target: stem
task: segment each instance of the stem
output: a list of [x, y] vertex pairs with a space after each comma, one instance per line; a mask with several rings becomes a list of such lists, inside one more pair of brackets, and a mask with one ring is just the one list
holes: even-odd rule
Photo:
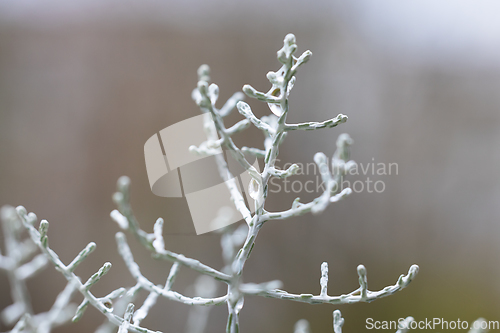
[[[233, 261], [232, 268], [232, 278], [228, 288], [228, 322], [226, 330], [227, 333], [239, 333], [239, 314], [238, 303], [241, 302], [241, 308], [243, 305], [243, 294], [240, 293], [239, 288], [244, 267], [250, 255], [259, 232], [265, 220], [263, 218], [265, 211], [264, 207], [268, 192], [268, 183], [271, 176], [271, 170], [274, 170], [276, 160], [279, 153], [279, 146], [283, 139], [286, 128], [286, 118], [288, 111], [288, 96], [287, 91], [288, 87], [288, 83], [291, 78], [290, 73], [290, 66], [284, 65], [285, 69], [284, 77], [286, 78], [281, 88], [281, 98], [280, 105], [284, 113], [279, 117], [277, 126], [274, 132], [269, 131], [269, 134], [272, 138], [272, 144], [269, 155], [271, 157], [265, 159], [265, 165], [262, 174], [259, 174], [261, 181], [262, 196], [256, 199], [256, 211], [249, 225], [249, 230], [245, 242]], [[240, 149], [234, 154], [241, 153]]]

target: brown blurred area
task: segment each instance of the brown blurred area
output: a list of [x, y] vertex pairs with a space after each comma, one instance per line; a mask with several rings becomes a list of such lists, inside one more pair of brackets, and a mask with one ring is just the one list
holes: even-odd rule
[[[392, 283], [414, 263], [420, 264], [420, 274], [408, 289], [374, 303], [337, 306], [315, 305], [248, 297], [241, 315], [242, 332], [291, 332], [297, 319], [309, 319], [313, 332], [331, 332], [331, 312], [339, 307], [345, 319], [344, 332], [365, 332], [365, 319], [392, 320], [411, 315], [417, 319], [438, 318], [472, 321], [479, 317], [500, 321], [499, 263], [500, 171], [500, 65], [477, 58], [444, 57], [436, 47], [436, 61], [404, 49], [385, 45], [355, 24], [359, 7], [326, 6], [320, 0], [315, 10], [294, 2], [275, 17], [267, 4], [246, 5], [218, 2], [218, 6], [161, 5], [154, 2], [141, 11], [133, 12], [142, 5], [116, 11], [113, 5], [91, 8], [81, 15], [58, 13], [58, 2], [41, 14], [19, 10], [0, 18], [0, 204], [22, 205], [50, 223], [50, 246], [68, 263], [89, 241], [97, 242], [97, 249], [76, 272], [85, 280], [107, 260], [113, 263], [112, 271], [91, 290], [100, 296], [120, 286], [132, 286], [134, 282], [117, 253], [114, 236], [119, 227], [109, 218], [116, 181], [122, 174], [132, 178], [132, 204], [144, 230], [150, 231], [157, 216], [166, 219], [166, 248], [221, 268], [219, 234], [194, 235], [185, 200], [155, 197], [150, 190], [144, 162], [143, 145], [149, 137], [163, 128], [199, 113], [190, 95], [196, 84], [196, 70], [203, 62], [211, 66], [212, 78], [220, 87], [222, 102], [248, 82], [264, 92], [270, 86], [264, 74], [279, 67], [275, 55], [287, 33], [296, 34], [299, 52], [310, 49], [314, 54], [310, 62], [300, 69], [292, 95], [289, 122], [322, 121], [343, 112], [350, 121], [334, 129], [290, 133], [281, 149], [280, 161], [307, 164], [318, 150], [332, 156], [338, 134], [348, 132], [354, 140], [352, 159], [362, 162], [398, 163], [398, 175], [373, 177], [386, 183], [383, 193], [355, 193], [318, 216], [308, 215], [285, 221], [269, 222], [263, 229], [245, 269], [245, 281], [258, 283], [279, 278], [290, 293], [318, 293], [321, 262], [330, 262], [330, 294], [346, 293], [358, 287], [356, 266], [362, 262], [367, 268], [370, 288], [378, 290]], [[143, 323], [145, 327], [166, 332], [183, 332], [189, 307], [161, 300]], [[28, 283], [36, 312], [47, 310], [64, 284], [63, 278], [50, 267]], [[156, 283], [164, 283], [170, 264], [155, 261], [128, 235], [131, 246], [144, 274]], [[79, 323], [61, 328], [56, 332], [92, 332], [105, 318], [90, 308]], [[213, 309], [206, 332], [223, 332], [226, 321], [226, 307]], [[271, 196], [268, 209], [287, 209], [297, 194], [281, 193]], [[197, 276], [184, 268], [173, 289], [184, 293]], [[238, 145], [261, 145], [261, 134], [252, 129], [236, 138]], [[0, 275], [0, 309], [11, 303], [7, 280]], [[259, 117], [270, 112], [256, 100], [247, 101]], [[226, 122], [229, 126], [242, 118], [235, 112]], [[313, 198], [311, 194], [299, 193], [304, 202]], [[157, 11], [169, 12], [163, 22]]]

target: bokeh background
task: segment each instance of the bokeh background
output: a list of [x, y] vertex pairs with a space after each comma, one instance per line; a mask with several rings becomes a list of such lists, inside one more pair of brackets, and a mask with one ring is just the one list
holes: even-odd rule
[[[189, 95], [196, 84], [196, 69], [203, 63], [209, 64], [223, 101], [248, 82], [261, 91], [270, 87], [264, 74], [279, 67], [275, 55], [287, 33], [296, 34], [299, 52], [310, 49], [314, 56], [300, 71], [291, 99], [290, 122], [326, 120], [340, 113], [348, 114], [349, 121], [336, 129], [291, 133], [282, 147], [280, 161], [310, 163], [316, 150], [332, 156], [338, 134], [348, 132], [355, 140], [352, 156], [358, 162], [398, 163], [398, 175], [372, 175], [386, 185], [383, 193], [356, 193], [319, 216], [308, 215], [285, 221], [268, 223], [262, 231], [243, 275], [246, 281], [259, 282], [280, 278], [289, 292], [319, 293], [320, 263], [327, 260], [330, 265], [330, 293], [339, 295], [358, 287], [356, 266], [362, 262], [367, 268], [371, 290], [393, 284], [414, 262], [420, 265], [420, 274], [408, 289], [374, 303], [337, 306], [303, 304], [247, 296], [241, 318], [242, 332], [292, 332], [294, 323], [301, 318], [310, 320], [313, 332], [331, 332], [331, 312], [339, 307], [345, 319], [344, 332], [364, 332], [366, 318], [393, 320], [410, 315], [421, 321], [430, 318], [472, 321], [481, 316], [500, 321], [499, 263], [500, 172], [500, 3], [493, 0], [329, 1], [216, 1], [8, 0], [0, 1], [0, 204], [24, 205], [50, 222], [50, 245], [67, 263], [90, 241], [97, 242], [97, 251], [76, 271], [84, 280], [106, 261], [112, 261], [113, 269], [92, 291], [100, 296], [119, 286], [130, 286], [134, 283], [115, 250], [114, 233], [119, 229], [108, 215], [114, 207], [111, 198], [118, 176], [127, 175], [132, 178], [132, 203], [143, 228], [150, 231], [157, 216], [167, 219], [166, 247], [216, 267], [222, 266], [218, 233], [194, 236], [185, 200], [155, 197], [149, 189], [142, 147], [150, 136], [169, 125], [199, 114]], [[189, 306], [161, 300], [144, 322], [145, 327], [166, 332], [184, 332]], [[65, 283], [62, 277], [50, 267], [29, 283], [35, 311], [46, 310]], [[129, 236], [130, 243], [143, 272], [156, 283], [164, 283], [170, 264], [155, 261]], [[105, 318], [90, 308], [78, 324], [59, 328], [56, 332], [92, 332]], [[206, 332], [223, 332], [226, 321], [226, 309], [223, 305], [212, 310]], [[278, 193], [269, 200], [269, 209], [288, 208], [296, 193]], [[196, 275], [183, 269], [174, 288], [187, 293]], [[238, 143], [261, 145], [261, 134], [251, 129], [237, 138]], [[9, 287], [5, 276], [0, 276], [0, 309], [10, 304]], [[248, 101], [259, 117], [270, 112], [256, 100]], [[229, 125], [242, 118], [238, 113], [228, 118]], [[304, 201], [315, 196], [300, 192]]]

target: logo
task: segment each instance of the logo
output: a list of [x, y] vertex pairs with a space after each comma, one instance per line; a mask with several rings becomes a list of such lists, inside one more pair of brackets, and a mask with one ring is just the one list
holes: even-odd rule
[[[254, 202], [248, 193], [248, 187], [251, 177], [243, 167], [226, 152], [216, 147], [214, 153], [207, 157], [190, 152], [190, 146], [199, 146], [207, 140], [205, 133], [206, 130], [216, 133], [214, 122], [210, 114], [206, 113], [177, 123], [163, 129], [149, 138], [144, 145], [144, 150], [147, 173], [151, 189], [154, 194], [161, 197], [170, 197], [185, 198], [187, 202], [196, 233], [198, 235], [219, 229], [241, 220], [243, 216], [234, 208], [226, 182], [234, 181], [245, 199], [250, 211], [254, 213]], [[232, 176], [223, 178], [224, 170], [219, 169], [217, 160], [224, 163]], [[259, 169], [257, 158], [252, 165]]]

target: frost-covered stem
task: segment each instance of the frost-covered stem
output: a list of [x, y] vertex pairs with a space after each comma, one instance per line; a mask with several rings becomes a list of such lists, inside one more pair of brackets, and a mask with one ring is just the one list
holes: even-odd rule
[[138, 325], [145, 319], [148, 314], [150, 310], [156, 303], [158, 296], [155, 292], [151, 292], [146, 299], [141, 307], [134, 313], [133, 318], [133, 323], [137, 325]]
[[[197, 306], [193, 306], [190, 310], [187, 323], [186, 329], [186, 333], [203, 333], [205, 329], [208, 319], [209, 314], [212, 307]], [[217, 290], [216, 282], [212, 279], [206, 276], [202, 275], [198, 277], [193, 286], [196, 295], [199, 295], [205, 297], [214, 297]]]
[[[221, 138], [223, 146], [227, 148], [233, 157], [241, 166], [245, 168], [253, 179], [260, 182], [260, 174], [246, 159], [242, 152], [234, 143], [230, 135], [224, 125], [222, 117], [214, 105], [217, 98], [214, 91], [218, 91], [218, 87], [214, 84], [209, 86], [209, 70], [208, 66], [201, 66], [198, 71], [199, 79], [197, 93], [195, 98], [197, 103], [203, 112], [207, 112], [211, 115], [217, 131]], [[251, 214], [247, 207], [234, 178], [230, 172], [226, 162], [221, 154], [217, 154], [215, 157], [219, 172], [221, 177], [226, 184], [230, 193], [231, 199], [235, 206], [247, 223], [251, 220]], [[214, 136], [207, 139], [212, 140], [216, 139]]]
[[24, 314], [21, 318], [16, 324], [10, 332], [10, 333], [14, 333], [29, 332], [33, 331], [36, 329], [29, 314]]
[[227, 135], [230, 136], [231, 136], [237, 133], [246, 129], [250, 126], [250, 121], [246, 119], [240, 121], [231, 127], [226, 130]]
[[397, 333], [406, 333], [410, 330], [410, 326], [414, 319], [414, 318], [410, 316], [406, 318], [401, 322], [400, 321], [398, 329], [396, 332]]
[[[208, 89], [195, 89], [193, 92], [193, 97], [204, 113], [206, 111], [205, 106], [210, 107], [211, 112], [205, 114], [206, 116], [210, 115], [210, 117], [206, 117], [204, 129], [208, 140], [199, 147], [191, 146], [189, 150], [202, 153], [205, 155], [211, 155], [215, 157], [217, 167], [221, 178], [226, 185], [230, 194], [230, 198], [236, 209], [247, 223], [249, 223], [251, 216], [250, 210], [246, 207], [245, 201], [238, 187], [236, 180], [230, 172], [227, 164], [224, 158], [220, 153], [220, 149], [216, 151], [212, 151], [207, 149], [203, 149], [204, 145], [209, 142], [219, 142], [219, 148], [225, 139], [218, 139], [217, 130], [213, 128], [213, 115], [218, 116], [220, 125], [222, 122], [222, 117], [217, 110], [214, 105], [216, 99], [214, 91], [217, 86], [213, 84]], [[209, 74], [209, 70], [208, 66], [201, 66], [198, 71], [200, 80], [199, 85], [201, 88], [208, 86]], [[230, 138], [234, 131], [225, 132], [225, 136]], [[207, 94], [211, 92], [211, 97]]]
[[[307, 213], [311, 212], [317, 204], [318, 198], [306, 204], [301, 204], [291, 208], [288, 210], [280, 212], [266, 212], [261, 218], [265, 221], [277, 219], [281, 220], [289, 218], [295, 216], [300, 216]], [[336, 202], [344, 198], [352, 193], [352, 191], [350, 188], [346, 188], [339, 193], [333, 196], [331, 196], [329, 200], [331, 203]]]
[[[278, 120], [278, 125], [275, 130], [276, 134], [272, 138], [272, 145], [270, 151], [267, 152], [265, 159], [265, 164], [262, 175], [262, 181], [263, 185], [262, 190], [262, 203], [258, 206], [256, 214], [260, 216], [263, 215], [264, 205], [266, 199], [268, 194], [268, 187], [267, 185], [272, 174], [275, 168], [276, 159], [279, 153], [279, 145], [283, 138], [285, 131], [285, 125], [286, 117], [288, 113], [288, 101], [287, 94], [283, 92], [280, 103], [283, 113]], [[283, 88], [285, 92], [288, 86], [288, 82], [286, 80]]]
[[[414, 278], [418, 272], [418, 265], [412, 265], [409, 270], [407, 275], [401, 275], [395, 285], [385, 287], [379, 291], [370, 291], [362, 286], [367, 286], [366, 280], [363, 280], [361, 287], [348, 294], [344, 294], [339, 296], [318, 295], [316, 296], [312, 294], [292, 294], [280, 289], [268, 290], [255, 290], [255, 288], [248, 288], [245, 284], [240, 287], [242, 294], [263, 296], [266, 297], [300, 302], [312, 304], [346, 304], [362, 302], [370, 302], [383, 297], [389, 296], [407, 287]], [[366, 278], [366, 273], [363, 277]]]
[[[70, 283], [74, 284], [79, 292], [84, 296], [85, 302], [91, 305], [108, 318], [109, 321], [113, 322], [116, 326], [120, 326], [124, 319], [114, 314], [110, 310], [101, 300], [97, 298], [88, 290], [89, 284], [99, 279], [105, 272], [106, 268], [101, 269], [97, 274], [87, 281], [88, 284], [84, 285], [78, 277], [64, 265], [55, 252], [49, 248], [46, 234], [48, 226], [48, 221], [42, 221], [41, 226], [41, 232], [35, 229], [33, 225], [34, 224], [33, 217], [27, 214], [25, 208], [21, 206], [17, 208], [17, 214], [24, 226], [29, 232], [32, 240], [55, 267], [66, 279]], [[153, 331], [131, 324], [128, 330], [135, 333], [155, 333]]]
[[344, 114], [339, 114], [334, 118], [321, 122], [310, 122], [295, 124], [285, 124], [285, 130], [287, 131], [298, 130], [314, 130], [324, 128], [332, 128], [337, 126], [338, 125], [347, 121], [347, 116], [343, 115]]
[[[252, 177], [250, 194], [255, 201], [255, 214], [250, 219], [246, 209], [240, 209], [234, 199], [233, 192], [240, 196], [239, 191], [229, 184], [228, 188], [238, 209], [242, 214], [249, 227], [246, 239], [242, 247], [235, 257], [231, 265], [232, 274], [228, 287], [228, 309], [229, 313], [227, 329], [228, 333], [238, 332], [238, 313], [243, 304], [243, 295], [240, 291], [240, 282], [245, 264], [249, 257], [260, 229], [265, 221], [272, 219], [288, 217], [288, 213], [284, 212], [279, 215], [266, 212], [264, 208], [268, 193], [268, 183], [271, 176], [283, 178], [296, 174], [298, 167], [295, 165], [286, 170], [278, 170], [275, 165], [279, 151], [279, 146], [282, 142], [287, 131], [297, 129], [314, 129], [335, 126], [348, 118], [340, 115], [333, 119], [320, 123], [312, 123], [292, 125], [286, 125], [286, 119], [288, 112], [288, 99], [289, 93], [295, 81], [295, 74], [299, 66], [307, 61], [311, 55], [310, 51], [305, 52], [297, 59], [293, 55], [296, 49], [295, 37], [290, 34], [285, 37], [283, 48], [278, 51], [278, 59], [283, 65], [278, 72], [269, 72], [267, 76], [272, 85], [268, 93], [262, 93], [248, 85], [243, 86], [243, 91], [249, 96], [267, 102], [271, 110], [278, 118], [276, 122], [257, 118], [253, 113], [249, 105], [240, 101], [236, 105], [240, 113], [266, 134], [265, 147], [265, 152], [252, 148], [245, 148], [245, 151], [258, 155], [264, 155], [264, 167], [262, 173], [258, 173], [254, 167], [250, 165], [239, 148], [235, 146], [222, 121], [222, 117], [218, 112], [214, 105], [218, 97], [218, 87], [213, 84], [209, 86], [209, 67], [203, 64], [198, 71], [199, 78], [198, 89], [193, 92], [193, 97], [203, 112], [209, 112], [212, 116], [217, 131], [224, 145], [248, 172]], [[325, 183], [327, 187], [321, 198], [310, 205], [294, 204], [290, 213], [299, 215], [308, 211], [318, 212], [323, 210], [330, 202], [334, 202], [348, 193], [346, 191], [339, 197], [330, 198], [334, 183], [332, 179]], [[222, 157], [217, 161], [223, 180], [226, 180], [228, 174], [225, 162]], [[215, 137], [207, 138], [213, 141]]]
[[227, 296], [218, 297], [216, 298], [205, 298], [197, 297], [191, 298], [176, 292], [159, 287], [143, 276], [138, 265], [135, 261], [128, 245], [124, 234], [120, 232], [116, 234], [116, 239], [118, 246], [118, 250], [131, 274], [143, 289], [153, 292], [168, 299], [190, 305], [216, 305], [225, 303], [227, 299]]
[[180, 269], [180, 264], [177, 262], [175, 262], [172, 266], [170, 270], [169, 274], [166, 281], [164, 289], [166, 290], [170, 290], [172, 287], [176, 277]]
[[266, 211], [263, 217], [263, 221], [275, 219], [284, 219], [293, 216], [299, 216], [305, 213], [310, 212], [317, 214], [323, 212], [330, 203], [336, 202], [342, 199], [346, 196], [352, 193], [352, 189], [348, 188], [341, 190], [342, 180], [347, 173], [356, 163], [349, 160], [350, 150], [349, 148], [352, 143], [352, 139], [346, 134], [341, 134], [337, 140], [337, 148], [332, 159], [332, 170], [330, 171], [328, 164], [328, 159], [324, 153], [315, 153], [314, 160], [318, 167], [324, 186], [324, 193], [312, 201], [306, 204], [299, 203], [299, 197], [292, 203], [292, 208], [286, 211], [271, 213]]
[[[488, 322], [486, 319], [482, 318], [477, 318], [479, 319], [475, 320], [471, 326], [471, 328], [468, 333], [487, 333], [489, 330], [489, 328], [488, 328], [492, 322]], [[413, 317], [412, 320], [413, 322]]]
[[310, 326], [309, 322], [307, 320], [303, 319], [302, 319], [298, 321], [297, 321], [294, 327], [294, 333], [311, 333]]
[[245, 241], [242, 247], [238, 252], [232, 264], [233, 278], [237, 277], [238, 279], [242, 274], [245, 262], [249, 257], [255, 243], [255, 240], [263, 224], [258, 222], [259, 217], [256, 213], [253, 219], [249, 226], [249, 230]]
[[344, 323], [344, 319], [342, 318], [340, 310], [335, 310], [333, 313], [333, 327], [334, 333], [342, 333], [342, 327]]
[[16, 227], [16, 224], [19, 223], [13, 209], [8, 207], [3, 207], [1, 211], [2, 223], [3, 231], [5, 239], [5, 244], [6, 256], [1, 258], [6, 268], [7, 275], [11, 289], [11, 296], [14, 303], [2, 311], [3, 320], [9, 325], [13, 323], [24, 314], [33, 315], [33, 311], [28, 291], [24, 279], [19, 279], [16, 273], [21, 265], [21, 260], [19, 251], [22, 246], [22, 244], [19, 239], [19, 232]]
[[38, 329], [38, 333], [46, 333], [51, 332], [51, 329], [61, 322], [65, 322], [70, 319], [74, 315], [71, 313], [71, 309], [68, 309], [68, 305], [70, 302], [73, 295], [77, 290], [77, 286], [72, 282], [68, 282], [64, 290], [57, 296], [56, 300], [50, 310], [47, 313], [41, 314], [46, 317], [40, 325]]
[[251, 214], [249, 210], [246, 206], [245, 202], [242, 195], [239, 190], [237, 185], [236, 180], [230, 172], [227, 164], [222, 155], [220, 154], [214, 156], [218, 167], [219, 173], [221, 177], [225, 183], [230, 193], [231, 199], [236, 208], [240, 213], [245, 221], [248, 223], [252, 218]]
[[128, 305], [124, 315], [124, 319], [120, 326], [119, 325], [118, 333], [128, 333], [132, 318], [134, 311], [134, 304], [130, 303]]
[[67, 267], [68, 271], [73, 272], [84, 259], [91, 253], [95, 250], [96, 246], [95, 242], [90, 242], [73, 260]]
[[261, 130], [265, 132], [266, 134], [271, 135], [275, 134], [275, 129], [273, 128], [267, 123], [256, 117], [253, 113], [250, 107], [247, 103], [241, 101], [237, 103], [237, 105], [238, 111], [244, 116], [256, 127]]
[[[9, 277], [9, 272], [12, 272], [13, 277], [19, 286], [25, 285], [25, 281], [39, 272], [49, 261], [43, 253], [37, 255], [29, 262], [22, 264], [36, 251], [37, 247], [30, 237], [21, 241], [21, 232], [25, 229], [14, 208], [9, 206], [4, 206], [1, 211], [1, 217], [4, 228], [6, 240], [7, 257], [0, 256], [0, 260], [4, 263], [3, 267]], [[49, 333], [52, 329], [61, 325], [69, 321], [74, 313], [75, 305], [70, 303], [72, 297], [77, 288], [73, 283], [69, 282], [65, 288], [57, 297], [49, 311], [36, 314], [29, 312], [30, 303], [27, 303], [28, 309], [21, 303], [13, 297], [14, 303], [10, 306], [4, 309], [2, 316], [5, 323], [10, 325], [16, 321], [24, 311], [24, 315], [17, 323], [11, 332], [26, 332]], [[33, 225], [37, 219], [34, 212], [26, 215], [26, 217]], [[28, 294], [26, 294], [26, 302], [29, 302]], [[19, 291], [19, 289], [14, 289], [15, 283], [12, 289]], [[42, 225], [46, 225], [45, 221]]]
[[228, 310], [228, 317], [226, 329], [226, 333], [239, 333], [239, 313], [243, 305], [243, 296], [240, 292], [239, 287], [239, 278], [235, 278], [234, 283], [228, 286], [228, 298], [227, 302]]
[[164, 252], [158, 253], [153, 254], [155, 258], [160, 258], [168, 260], [173, 262], [177, 262], [182, 265], [192, 269], [193, 270], [206, 275], [211, 276], [217, 280], [228, 283], [230, 279], [228, 275], [223, 273], [204, 264], [195, 259], [187, 258], [183, 254], [178, 254], [165, 250]]
[[226, 333], [235, 333], [239, 332], [239, 313], [243, 304], [243, 293], [240, 292], [240, 282], [243, 271], [244, 264], [249, 257], [252, 250], [258, 233], [262, 224], [258, 224], [254, 222], [259, 216], [256, 214], [249, 225], [249, 230], [245, 241], [242, 247], [237, 254], [231, 266], [232, 274], [232, 278], [228, 288], [228, 321], [226, 329]]
[[240, 282], [246, 260], [249, 258], [259, 231], [263, 224], [253, 222], [258, 219], [258, 215], [255, 214], [250, 224], [247, 236], [243, 245], [235, 257], [231, 266], [232, 274], [232, 278], [228, 288], [228, 324], [225, 332], [232, 333], [239, 332], [239, 320], [238, 316], [242, 306], [243, 306], [243, 293], [240, 292]]
[[244, 99], [244, 94], [240, 92], [236, 92], [230, 97], [219, 111], [219, 113], [222, 117], [226, 117], [236, 106], [237, 102], [238, 102]]
[[[248, 235], [242, 248], [235, 257], [231, 266], [232, 274], [228, 284], [227, 302], [228, 310], [228, 319], [226, 329], [226, 333], [235, 333], [239, 332], [239, 312], [243, 304], [243, 296], [239, 291], [240, 280], [244, 265], [249, 256], [259, 229], [259, 212], [260, 208], [257, 208], [256, 214], [252, 217], [244, 202], [235, 182], [231, 183], [233, 178], [229, 171], [226, 163], [222, 156], [216, 156], [216, 161], [222, 178], [225, 182], [231, 194], [231, 198], [247, 223], [249, 227]], [[203, 112], [209, 112], [212, 116], [216, 129], [222, 140], [224, 146], [229, 150], [232, 155], [248, 172], [259, 188], [263, 187], [261, 175], [246, 159], [241, 151], [233, 142], [225, 127], [221, 116], [214, 106], [217, 97], [218, 87], [213, 84], [208, 87], [209, 74], [209, 70], [208, 66], [201, 66], [198, 72], [199, 76], [197, 95], [195, 95], [195, 99]], [[264, 202], [262, 197], [256, 199], [256, 206], [260, 207]]]
[[250, 154], [260, 158], [264, 158], [265, 156], [265, 151], [263, 150], [251, 147], [247, 147], [245, 146], [241, 148], [242, 152]]
[[367, 298], [367, 294], [368, 292], [367, 287], [368, 289], [367, 278], [367, 274], [366, 269], [363, 265], [359, 265], [357, 268], [359, 279], [360, 289], [359, 287], [361, 299], [362, 298], [363, 299]]
[[237, 229], [233, 231], [229, 228], [223, 229], [223, 234], [221, 238], [221, 242], [222, 254], [225, 266], [223, 269], [224, 272], [232, 273], [232, 265], [235, 258], [236, 252], [244, 243], [247, 238], [249, 229], [246, 224], [241, 224]]
[[321, 270], [320, 287], [321, 287], [320, 296], [327, 296], [328, 280], [328, 264], [327, 262], [323, 262], [321, 266]]
[[226, 327], [226, 332], [237, 333], [239, 332], [239, 313], [235, 311], [235, 307], [232, 303], [228, 303], [228, 319]]
[[[252, 177], [258, 181], [260, 180], [260, 174], [246, 159], [240, 149], [236, 146], [224, 125], [222, 117], [214, 105], [218, 96], [218, 86], [214, 84], [208, 86], [209, 72], [208, 66], [202, 66], [199, 70], [200, 79], [198, 83], [198, 91], [201, 97], [197, 102], [202, 110], [211, 114], [217, 131], [221, 138], [224, 146], [229, 150], [232, 155], [249, 173]], [[214, 91], [217, 91], [216, 95]]]
[[173, 262], [177, 262], [182, 265], [194, 270], [202, 274], [208, 275], [218, 280], [228, 283], [230, 276], [204, 264], [197, 260], [185, 257], [186, 256], [166, 250], [162, 247], [163, 239], [161, 233], [162, 220], [158, 220], [155, 229], [155, 233], [149, 234], [141, 229], [132, 211], [129, 200], [130, 178], [123, 176], [118, 181], [118, 191], [114, 194], [113, 198], [119, 209], [114, 211], [109, 215], [124, 229], [128, 229], [143, 246], [152, 252], [154, 257], [159, 258]]
[[[239, 291], [242, 272], [245, 264], [249, 257], [255, 243], [258, 233], [261, 228], [263, 223], [262, 216], [264, 213], [264, 207], [267, 196], [268, 190], [267, 184], [275, 168], [275, 164], [279, 151], [279, 145], [282, 141], [285, 131], [285, 123], [288, 110], [288, 86], [289, 82], [292, 78], [291, 68], [293, 64], [293, 50], [283, 62], [283, 80], [280, 88], [280, 99], [275, 101], [277, 105], [279, 103], [282, 113], [279, 117], [276, 128], [272, 129], [263, 125], [254, 119], [253, 123], [264, 128], [262, 128], [272, 139], [272, 145], [265, 158], [263, 172], [256, 177], [252, 176], [257, 185], [259, 193], [255, 199], [256, 211], [249, 225], [249, 230], [245, 242], [233, 261], [232, 268], [233, 273], [231, 282], [228, 288], [228, 308], [229, 312], [228, 321], [226, 332], [231, 333], [239, 333], [238, 313], [243, 305], [243, 295]], [[284, 49], [295, 44], [295, 37], [292, 35], [286, 35]], [[250, 116], [250, 111], [240, 101], [238, 109], [248, 111], [248, 116], [251, 121], [254, 117]], [[248, 92], [248, 85], [247, 88], [243, 91]], [[228, 149], [233, 149], [229, 145]]]
[[[137, 292], [141, 289], [139, 285], [135, 285], [135, 286], [131, 288], [124, 292], [122, 297], [116, 300], [116, 301], [113, 305], [113, 312], [116, 314], [122, 314], [124, 315], [129, 304], [133, 302], [136, 296]], [[116, 333], [116, 325], [110, 321], [106, 321], [96, 329], [95, 333]], [[105, 297], [113, 298], [113, 293]]]

